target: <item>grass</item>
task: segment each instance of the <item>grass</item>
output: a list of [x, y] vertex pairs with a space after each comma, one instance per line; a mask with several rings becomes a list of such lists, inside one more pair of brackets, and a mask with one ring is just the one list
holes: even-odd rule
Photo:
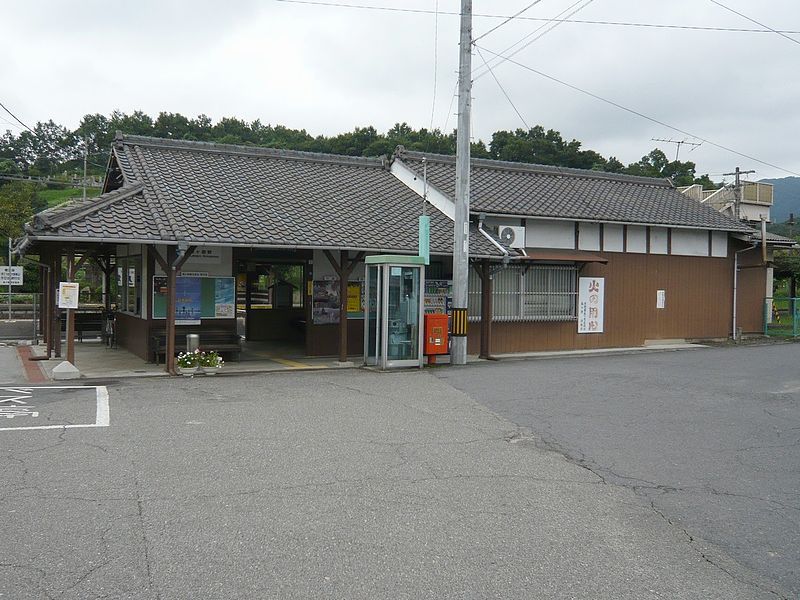
[[[75, 188], [57, 189], [51, 188], [37, 191], [37, 196], [46, 202], [48, 208], [61, 204], [71, 199], [77, 198], [81, 198], [83, 193], [82, 188]], [[99, 188], [87, 188], [87, 197], [94, 197], [99, 195], [101, 191]]]

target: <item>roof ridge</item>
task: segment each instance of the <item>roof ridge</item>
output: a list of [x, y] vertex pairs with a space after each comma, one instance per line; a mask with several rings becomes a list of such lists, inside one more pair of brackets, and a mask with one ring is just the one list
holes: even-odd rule
[[[667, 178], [656, 178], [583, 169], [540, 164], [480, 158], [471, 158], [471, 166], [502, 170], [523, 172], [535, 174], [565, 176], [622, 182], [661, 187], [674, 187], [673, 183]], [[421, 160], [423, 158], [432, 161], [450, 164], [455, 164], [456, 156], [407, 150], [402, 146], [398, 146], [391, 158], [397, 158], [401, 160], [405, 157]]]
[[342, 165], [347, 166], [358, 166], [372, 168], [384, 168], [386, 163], [386, 156], [372, 157], [353, 156], [285, 149], [262, 146], [235, 145], [191, 140], [181, 140], [124, 134], [117, 132], [115, 143], [122, 144], [191, 151], [243, 156], [260, 157]]
[[131, 186], [123, 187], [99, 196], [88, 202], [81, 201], [80, 205], [55, 212], [49, 212], [64, 206], [63, 204], [38, 213], [33, 220], [34, 227], [38, 229], [56, 229], [70, 222], [89, 215], [103, 208], [141, 192], [144, 188], [144, 184], [138, 183]]

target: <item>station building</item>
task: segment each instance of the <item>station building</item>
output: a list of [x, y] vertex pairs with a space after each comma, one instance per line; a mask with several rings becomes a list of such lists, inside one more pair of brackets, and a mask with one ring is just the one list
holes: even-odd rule
[[[392, 157], [361, 158], [252, 147], [118, 135], [114, 142], [102, 194], [96, 198], [68, 203], [36, 214], [16, 246], [18, 254], [39, 254], [46, 300], [45, 332], [57, 352], [55, 288], [64, 279], [83, 261], [95, 261], [107, 275], [107, 290], [114, 287], [118, 344], [144, 359], [157, 359], [158, 339], [193, 332], [222, 339], [227, 336], [299, 349], [309, 356], [360, 354], [363, 350], [364, 258], [372, 254], [417, 254], [417, 218], [423, 212], [431, 216], [431, 262], [426, 268], [426, 311], [446, 311], [452, 270], [455, 158], [397, 149]], [[470, 283], [468, 352], [485, 356], [508, 352], [640, 346], [650, 340], [728, 338], [735, 330], [761, 332], [769, 277], [758, 231], [678, 191], [669, 181], [582, 170], [474, 159], [471, 168]], [[589, 280], [602, 283], [600, 325], [587, 330], [581, 285]]]

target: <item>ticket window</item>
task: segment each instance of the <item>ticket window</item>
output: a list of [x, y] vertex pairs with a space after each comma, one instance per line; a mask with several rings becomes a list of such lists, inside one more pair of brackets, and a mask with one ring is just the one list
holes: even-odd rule
[[[399, 264], [390, 262], [374, 264], [367, 263], [367, 308], [365, 334], [365, 364], [386, 368], [410, 366], [422, 366], [422, 291], [424, 287], [424, 277], [423, 266], [418, 264]], [[368, 260], [413, 258], [417, 257], [368, 257]]]

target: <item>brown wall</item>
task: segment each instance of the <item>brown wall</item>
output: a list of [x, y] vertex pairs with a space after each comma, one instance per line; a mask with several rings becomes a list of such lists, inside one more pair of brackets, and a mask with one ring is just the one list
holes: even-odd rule
[[739, 272], [737, 286], [737, 328], [741, 328], [744, 333], [763, 333], [763, 310], [766, 293], [767, 274], [762, 262], [762, 256], [760, 247], [740, 253], [739, 258]]
[[116, 341], [118, 346], [125, 349], [143, 359], [148, 361], [148, 342], [149, 334], [148, 321], [124, 313], [118, 312], [116, 315]]
[[[550, 323], [540, 322], [492, 323], [492, 353], [639, 346], [647, 340], [667, 339], [718, 338], [727, 337], [731, 331], [733, 258], [717, 258], [605, 253], [608, 264], [589, 263], [580, 271], [582, 276], [605, 277], [605, 307], [604, 334], [578, 334], [576, 321]], [[480, 329], [478, 323], [472, 323], [467, 346], [470, 353], [478, 353], [480, 339]], [[657, 289], [666, 291], [665, 309], [656, 309]], [[743, 313], [750, 309], [742, 306]]]
[[[306, 351], [309, 356], [337, 356], [339, 349], [339, 324], [330, 325], [309, 325], [306, 346]], [[364, 319], [348, 319], [348, 355], [358, 355], [363, 353]]]

